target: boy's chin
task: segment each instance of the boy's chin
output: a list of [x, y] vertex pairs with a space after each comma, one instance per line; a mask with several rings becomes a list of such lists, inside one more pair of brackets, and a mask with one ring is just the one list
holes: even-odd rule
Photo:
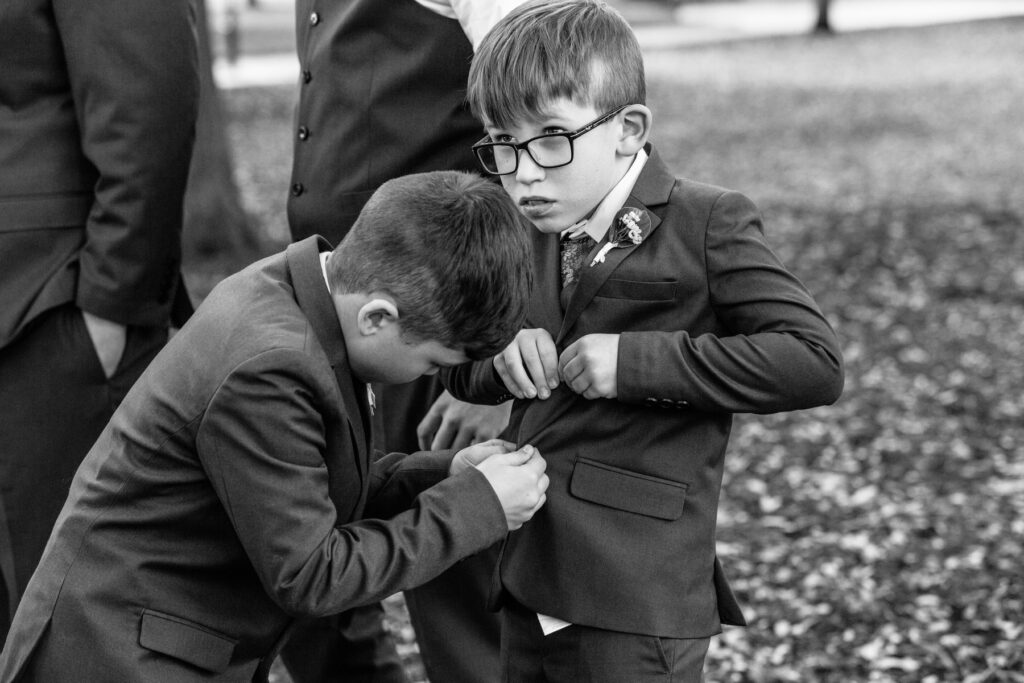
[[528, 218], [529, 222], [540, 232], [546, 234], [558, 234], [565, 230], [568, 226], [562, 224], [565, 222], [557, 217], [544, 217], [539, 219]]

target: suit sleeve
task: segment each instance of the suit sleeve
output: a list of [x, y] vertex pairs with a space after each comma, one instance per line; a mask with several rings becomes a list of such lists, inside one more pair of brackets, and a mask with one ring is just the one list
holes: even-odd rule
[[195, 8], [190, 0], [97, 0], [93, 2], [53, 0], [54, 11], [66, 59], [68, 78], [80, 131], [83, 151], [98, 173], [81, 256], [77, 300], [79, 308], [122, 324], [166, 325], [179, 272], [182, 206], [192, 149], [199, 94]]
[[739, 193], [723, 193], [712, 207], [706, 229], [705, 252], [708, 291], [713, 312], [725, 333], [694, 336], [685, 331], [624, 332], [620, 338], [618, 361], [619, 399], [626, 402], [665, 401], [707, 411], [767, 413], [800, 409], [835, 402], [844, 385], [842, 360], [837, 337], [807, 290], [781, 263], [764, 240], [760, 217], [754, 205]]
[[[338, 413], [329, 406], [306, 356], [296, 350], [280, 350], [264, 352], [232, 371], [215, 393], [198, 430], [197, 441], [201, 463], [267, 593], [288, 613], [303, 616], [322, 616], [378, 600], [431, 579], [459, 559], [487, 547], [503, 537], [507, 528], [500, 504], [482, 473], [471, 469], [420, 493], [412, 507], [387, 520], [368, 519], [340, 525], [328, 492], [329, 478], [323, 455], [326, 449], [351, 449], [350, 439], [342, 428], [342, 443], [328, 443], [326, 421]], [[403, 467], [413, 470], [425, 464], [428, 478], [437, 476], [437, 460], [393, 466], [384, 478], [396, 476]], [[352, 468], [331, 475], [359, 477], [352, 453]]]
[[451, 368], [442, 369], [440, 374], [442, 384], [456, 399], [471, 403], [490, 405], [498, 405], [514, 398], [507, 388], [494, 367], [493, 359], [486, 360], [470, 362]]
[[370, 488], [363, 517], [390, 518], [410, 507], [420, 492], [446, 479], [455, 451], [450, 450], [424, 451], [407, 454], [394, 452], [375, 458], [370, 467]]

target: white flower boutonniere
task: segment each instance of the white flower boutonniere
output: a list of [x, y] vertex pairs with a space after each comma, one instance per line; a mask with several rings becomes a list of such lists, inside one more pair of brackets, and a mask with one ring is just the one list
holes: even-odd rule
[[607, 254], [613, 249], [640, 244], [644, 238], [645, 232], [651, 225], [650, 218], [645, 211], [634, 207], [626, 207], [619, 211], [610, 229], [611, 233], [607, 242], [602, 247], [590, 264], [590, 268], [604, 262]]

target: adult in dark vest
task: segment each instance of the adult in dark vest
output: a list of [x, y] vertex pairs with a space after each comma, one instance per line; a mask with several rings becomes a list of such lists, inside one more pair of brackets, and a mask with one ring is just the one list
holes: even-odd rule
[[179, 273], [182, 202], [191, 154], [199, 94], [194, 7], [188, 0], [98, 0], [86, 3], [63, 0], [22, 0], [3, 4], [0, 14], [0, 241], [0, 627], [2, 643], [20, 596], [39, 560], [76, 469], [129, 388], [166, 340], [175, 301], [188, 308]]
[[[333, 243], [340, 242], [369, 196], [385, 181], [402, 174], [446, 169], [477, 170], [470, 148], [483, 132], [465, 105], [465, 86], [474, 47], [490, 27], [521, 0], [393, 0], [384, 3], [372, 0], [298, 0], [297, 6], [297, 43], [301, 71], [288, 216], [293, 241], [319, 233]], [[492, 550], [467, 559], [428, 584], [404, 593], [427, 673], [432, 681], [448, 683], [487, 683], [499, 680], [499, 628], [497, 616], [485, 609], [486, 593], [497, 552]], [[508, 421], [508, 406], [480, 407], [454, 401], [433, 377], [406, 385], [378, 387], [377, 433], [384, 437], [377, 450], [409, 452], [422, 448], [458, 448], [496, 436]], [[378, 683], [403, 683], [406, 679], [393, 644], [382, 624], [382, 608], [377, 605], [318, 622], [294, 636], [281, 655], [293, 676], [301, 683], [337, 679]]]

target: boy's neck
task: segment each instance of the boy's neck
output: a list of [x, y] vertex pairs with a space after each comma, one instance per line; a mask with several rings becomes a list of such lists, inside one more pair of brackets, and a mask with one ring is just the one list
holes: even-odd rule
[[597, 206], [585, 217], [560, 233], [561, 238], [567, 235], [577, 236], [580, 232], [584, 232], [597, 242], [601, 241], [605, 236], [616, 212], [622, 207], [629, 197], [642, 170], [647, 161], [648, 156], [644, 150], [640, 150], [632, 159], [617, 183], [607, 192]]

